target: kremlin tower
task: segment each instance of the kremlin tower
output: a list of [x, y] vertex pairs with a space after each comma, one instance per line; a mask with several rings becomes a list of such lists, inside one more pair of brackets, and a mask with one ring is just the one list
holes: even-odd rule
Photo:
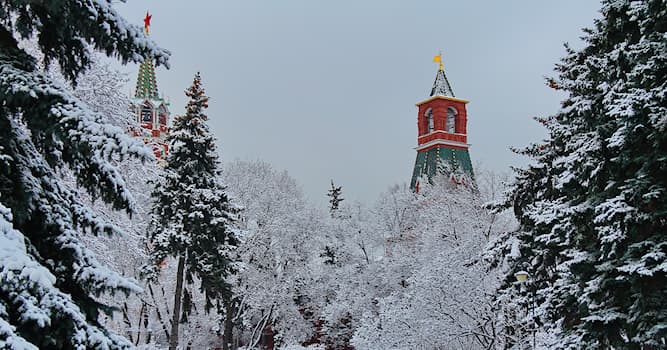
[[440, 64], [429, 98], [415, 104], [418, 108], [417, 123], [418, 129], [417, 148], [417, 154], [410, 187], [418, 190], [420, 180], [430, 180], [437, 175], [445, 175], [457, 182], [473, 181], [473, 170], [471, 160], [468, 152], [469, 144], [467, 144], [467, 118], [466, 105], [468, 101], [456, 98], [443, 69], [441, 54], [433, 59]]
[[[152, 145], [156, 157], [163, 159], [168, 154], [168, 146], [165, 141], [170, 113], [168, 108], [169, 104], [159, 97], [156, 79], [154, 63], [151, 59], [147, 59], [140, 65], [137, 79], [133, 102], [133, 109], [136, 114], [136, 120], [140, 125], [142, 130], [134, 132], [135, 136], [139, 136], [143, 137], [145, 143]], [[151, 17], [147, 12], [144, 22], [146, 34], [148, 35]]]

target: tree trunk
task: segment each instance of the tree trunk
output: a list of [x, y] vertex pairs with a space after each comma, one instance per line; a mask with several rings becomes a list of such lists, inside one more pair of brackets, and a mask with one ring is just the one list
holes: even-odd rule
[[223, 339], [224, 341], [223, 346], [223, 350], [231, 350], [233, 333], [233, 325], [234, 309], [233, 302], [234, 301], [230, 300], [225, 302], [225, 311], [224, 332]]
[[176, 350], [178, 346], [178, 334], [180, 317], [181, 301], [183, 286], [183, 275], [184, 269], [185, 257], [181, 255], [178, 258], [176, 285], [174, 300], [174, 305], [173, 309], [172, 320], [169, 344], [169, 350]]
[[136, 346], [138, 345], [141, 338], [141, 329], [145, 311], [146, 309], [146, 303], [142, 301], [142, 304], [139, 315], [137, 325], [137, 336], [134, 342], [135, 347]]
[[129, 317], [129, 313], [127, 303], [128, 302], [124, 302], [123, 305], [122, 311], [123, 321], [126, 327], [127, 331], [127, 337], [130, 341], [131, 342], [133, 341], [133, 337], [132, 333], [133, 329], [133, 326]]
[[[170, 335], [168, 330], [165, 324], [165, 322], [160, 312], [159, 305], [156, 299], [152, 288], [152, 284], [148, 282], [148, 286], [149, 292], [153, 301], [155, 311], [167, 339], [170, 339]], [[167, 303], [165, 301], [165, 307]], [[166, 316], [168, 319], [168, 314]], [[168, 313], [168, 308], [167, 311]]]

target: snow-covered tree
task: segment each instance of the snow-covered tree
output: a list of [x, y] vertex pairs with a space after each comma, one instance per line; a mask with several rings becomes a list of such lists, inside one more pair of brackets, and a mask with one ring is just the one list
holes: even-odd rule
[[[345, 200], [342, 196], [342, 186], [335, 187], [333, 180], [331, 180], [331, 187], [327, 193], [327, 197], [329, 197], [329, 210], [331, 218], [338, 219], [342, 219], [343, 217], [339, 211], [340, 210], [341, 202]], [[325, 244], [324, 249], [320, 255], [325, 259], [325, 264], [335, 264], [337, 259], [337, 248], [329, 242], [328, 244]]]
[[331, 180], [331, 188], [328, 190], [327, 195], [329, 198], [329, 202], [330, 206], [329, 209], [332, 216], [334, 216], [336, 212], [339, 208], [340, 204], [344, 199], [342, 196], [342, 186], [335, 187], [333, 180]]
[[[434, 344], [427, 331], [445, 333], [436, 342], [447, 345], [458, 342], [463, 346], [496, 348], [503, 337], [493, 332], [503, 329], [498, 307], [490, 296], [498, 284], [498, 272], [489, 270], [484, 245], [514, 223], [483, 208], [481, 198], [494, 198], [494, 194], [485, 193], [488, 189], [501, 190], [496, 177], [487, 181], [478, 179], [485, 186], [456, 190], [450, 179], [440, 179], [441, 188], [426, 184], [418, 195], [407, 186], [394, 186], [381, 196], [376, 205], [369, 209], [359, 203], [344, 203], [338, 209], [335, 217], [305, 201], [295, 181], [285, 173], [276, 171], [266, 163], [237, 161], [227, 165], [224, 173], [232, 192], [244, 206], [244, 231], [239, 249], [242, 260], [235, 296], [239, 301], [237, 326], [242, 331], [239, 343], [250, 349], [261, 348], [261, 337], [274, 336], [278, 348], [310, 344], [323, 346], [328, 349], [347, 349], [354, 338], [358, 348], [392, 348], [391, 342], [406, 348], [430, 347]], [[418, 328], [417, 321], [429, 315], [431, 324], [419, 334], [405, 328], [405, 323]], [[332, 262], [320, 253], [326, 245], [336, 250], [336, 259]], [[457, 320], [440, 318], [443, 314], [426, 313], [429, 309], [448, 313]], [[380, 330], [375, 322], [381, 318], [386, 319]]]
[[[559, 77], [549, 80], [550, 86], [568, 93], [560, 111], [551, 117], [539, 119], [548, 129], [549, 137], [543, 144], [533, 145], [522, 152], [534, 158], [534, 164], [519, 171], [512, 204], [522, 228], [509, 238], [517, 252], [502, 292], [524, 294], [523, 301], [536, 311], [534, 323], [538, 328], [558, 335], [554, 344], [544, 344], [550, 348], [574, 348], [658, 349], [667, 346], [667, 235], [667, 157], [667, 2], [662, 0], [628, 1], [603, 0], [601, 14], [593, 28], [585, 31], [585, 47], [580, 50], [567, 49], [567, 55], [557, 67]], [[522, 270], [530, 275], [522, 292], [513, 275]]]
[[85, 2], [61, 0], [46, 4], [23, 1], [3, 3], [0, 13], [0, 125], [0, 208], [2, 214], [2, 237], [0, 267], [0, 289], [1, 347], [12, 349], [130, 348], [131, 344], [121, 337], [108, 332], [99, 322], [100, 313], [112, 310], [99, 300], [103, 293], [139, 291], [137, 284], [104, 267], [81, 242], [81, 234], [88, 233], [101, 235], [117, 233], [118, 229], [98, 216], [59, 180], [59, 171], [72, 171], [80, 187], [95, 198], [109, 203], [115, 209], [132, 210], [132, 198], [117, 168], [111, 163], [110, 159], [127, 157], [152, 158], [143, 145], [128, 138], [122, 130], [105, 124], [101, 115], [93, 113], [64, 87], [41, 72], [35, 59], [19, 47], [17, 40], [35, 36], [45, 62], [56, 62], [70, 81], [87, 68], [92, 53], [89, 48], [103, 51], [124, 61], [137, 61], [154, 56], [159, 63], [165, 63], [169, 53], [155, 47], [144, 35], [140, 28], [128, 25], [105, 0]]
[[170, 350], [178, 346], [178, 327], [192, 306], [190, 294], [184, 293], [183, 282], [193, 283], [195, 276], [200, 283], [200, 290], [204, 293], [206, 310], [214, 306], [220, 311], [224, 309], [221, 305], [231, 299], [231, 287], [227, 277], [234, 272], [235, 248], [237, 241], [236, 223], [238, 208], [232, 203], [220, 178], [219, 163], [214, 139], [206, 123], [208, 118], [204, 112], [208, 105], [208, 97], [204, 95], [200, 74], [197, 73], [190, 88], [185, 91], [190, 99], [186, 107], [186, 114], [175, 119], [167, 140], [171, 146], [162, 178], [157, 184], [153, 195], [154, 199], [153, 216], [154, 225], [150, 231], [151, 257], [154, 264], [152, 273], [156, 272], [168, 256], [178, 258], [172, 324], [170, 335]]
[[278, 172], [266, 163], [237, 161], [228, 165], [224, 173], [230, 184], [230, 190], [244, 207], [243, 216], [244, 233], [239, 248], [241, 263], [238, 286], [234, 290], [238, 301], [238, 327], [242, 330], [241, 341], [252, 349], [258, 346], [265, 331], [274, 336], [278, 345], [300, 344], [314, 335], [314, 321], [305, 311], [313, 303], [310, 288], [314, 287], [314, 274], [323, 261], [319, 254], [323, 248], [317, 244], [317, 237], [323, 230], [323, 219], [328, 215], [309, 206], [295, 180], [285, 172]]
[[384, 292], [375, 296], [375, 308], [367, 307], [354, 334], [353, 346], [365, 349], [388, 349], [442, 348], [455, 349], [485, 348], [489, 349], [498, 348], [498, 316], [491, 294], [498, 285], [498, 272], [489, 268], [489, 263], [484, 260], [484, 249], [490, 237], [497, 235], [498, 231], [507, 228], [497, 225], [503, 220], [494, 220], [493, 215], [483, 208], [478, 191], [474, 188], [453, 184], [450, 178], [438, 177], [421, 186], [419, 194], [407, 194], [393, 197], [409, 200], [410, 205], [388, 207], [403, 208], [412, 212], [409, 216], [402, 210], [392, 209], [393, 215], [403, 228], [387, 240], [388, 255], [382, 259], [382, 273], [390, 284]]
[[[142, 265], [147, 264], [146, 233], [150, 222], [151, 192], [151, 183], [155, 183], [160, 175], [161, 169], [155, 161], [144, 162], [139, 159], [124, 159], [120, 161], [112, 160], [113, 164], [119, 168], [126, 182], [125, 186], [134, 197], [135, 203], [132, 214], [114, 210], [106, 203], [98, 201], [76, 185], [76, 179], [69, 170], [61, 173], [62, 183], [74, 191], [82, 204], [88, 206], [97, 214], [122, 230], [123, 235], [86, 235], [81, 237], [85, 246], [93, 251], [101, 262], [126, 276], [139, 279]], [[119, 305], [118, 312], [103, 317], [103, 324], [105, 328], [123, 335], [136, 345], [154, 346], [169, 340], [167, 316], [170, 312], [165, 298], [172, 290], [175, 271], [168, 266], [162, 269], [159, 284], [152, 281], [138, 281], [144, 292], [127, 295], [108, 295], [100, 298], [104, 302]], [[136, 116], [131, 109], [131, 98], [122, 92], [122, 87], [128, 78], [108, 63], [101, 53], [91, 55], [88, 68], [78, 76], [75, 87], [65, 79], [57, 65], [53, 64], [47, 65], [39, 64], [42, 71], [55, 82], [59, 83], [90, 109], [104, 117], [104, 121], [125, 130], [131, 129], [133, 134], [142, 129], [136, 121]], [[19, 46], [32, 56], [39, 62], [43, 62], [43, 55], [39, 49], [35, 38], [19, 41]], [[200, 332], [193, 344], [205, 347], [212, 340], [207, 332]], [[215, 322], [214, 318], [196, 313], [194, 322], [189, 323], [198, 325], [202, 322]], [[194, 297], [199, 298], [198, 292], [193, 291]]]
[[[86, 236], [82, 238], [86, 246], [99, 256], [100, 261], [126, 276], [140, 279], [141, 266], [148, 262], [145, 234], [150, 223], [151, 191], [151, 183], [157, 181], [161, 173], [161, 169], [156, 161], [143, 162], [133, 159], [115, 163], [124, 176], [127, 188], [134, 197], [135, 205], [132, 215], [112, 210], [106, 203], [98, 201], [76, 187], [76, 179], [68, 173], [64, 174], [63, 179], [77, 195], [82, 203], [86, 203], [97, 213], [122, 230], [123, 235], [105, 236]], [[106, 318], [105, 327], [120, 333], [136, 344], [151, 344], [165, 339], [166, 319], [162, 319], [163, 315], [168, 313], [168, 308], [162, 301], [165, 286], [153, 285], [147, 281], [138, 281], [144, 292], [138, 294], [109, 296], [108, 300], [115, 300], [120, 307], [114, 318]], [[106, 122], [126, 130], [138, 130], [135, 114], [130, 110], [130, 97], [122, 93], [122, 87], [126, 80], [125, 76], [106, 63], [99, 57], [92, 57], [90, 67], [78, 77], [76, 86], [71, 92], [92, 110], [103, 115]], [[50, 68], [49, 73], [57, 78], [59, 74]]]
[[330, 349], [349, 349], [351, 339], [355, 331], [360, 325], [360, 320], [365, 312], [375, 307], [378, 298], [387, 294], [400, 283], [392, 274], [385, 274], [385, 262], [392, 259], [385, 256], [385, 241], [382, 230], [383, 226], [376, 211], [370, 209], [359, 203], [349, 203], [340, 207], [340, 214], [338, 218], [327, 218], [324, 234], [324, 243], [333, 246], [336, 252], [336, 260], [334, 265], [325, 264], [316, 277], [324, 299], [321, 308], [322, 329], [320, 330], [322, 342]]

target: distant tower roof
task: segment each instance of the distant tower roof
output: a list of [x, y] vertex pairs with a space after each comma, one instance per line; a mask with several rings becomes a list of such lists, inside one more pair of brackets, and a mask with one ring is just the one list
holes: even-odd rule
[[140, 65], [136, 83], [135, 98], [141, 99], [158, 100], [158, 90], [156, 81], [155, 68], [152, 59], [147, 59]]
[[[140, 66], [136, 83], [135, 98], [140, 99], [159, 100], [156, 80], [155, 69], [152, 59], [146, 59]], [[152, 16], [147, 12], [144, 20], [145, 32], [148, 37], [149, 34], [149, 29]]]
[[448, 80], [441, 63], [435, 79], [430, 96], [436, 96], [455, 97], [454, 93]]

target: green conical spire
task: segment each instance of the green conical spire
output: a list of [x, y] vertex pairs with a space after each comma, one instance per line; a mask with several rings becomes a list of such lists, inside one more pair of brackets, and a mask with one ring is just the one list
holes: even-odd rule
[[155, 71], [153, 60], [147, 58], [140, 66], [136, 83], [135, 98], [142, 99], [157, 100], [159, 99], [158, 94]]

